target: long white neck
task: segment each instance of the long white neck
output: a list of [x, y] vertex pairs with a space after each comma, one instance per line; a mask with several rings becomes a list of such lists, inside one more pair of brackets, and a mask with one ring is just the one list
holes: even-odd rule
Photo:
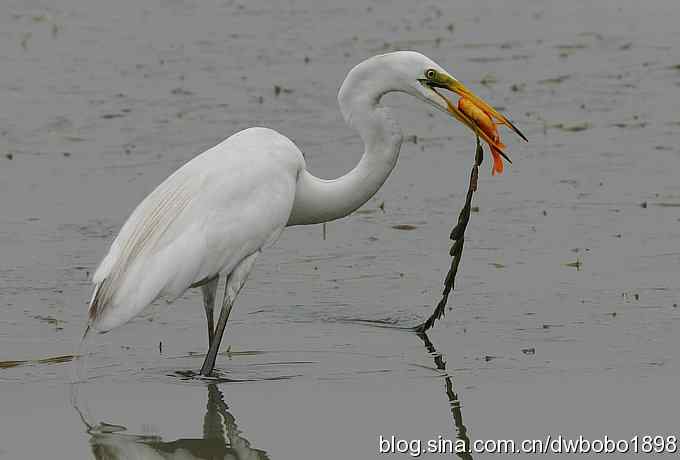
[[396, 164], [402, 141], [402, 135], [397, 123], [387, 108], [379, 106], [380, 98], [391, 89], [379, 83], [384, 81], [374, 67], [364, 63], [354, 68], [348, 75], [339, 92], [338, 99], [342, 113], [348, 124], [357, 130], [365, 145], [364, 153], [359, 162], [352, 170], [337, 179], [329, 180], [320, 179], [305, 170], [301, 171], [298, 178], [294, 205], [287, 225], [314, 224], [333, 220], [346, 216], [356, 210], [373, 196], [384, 183]]

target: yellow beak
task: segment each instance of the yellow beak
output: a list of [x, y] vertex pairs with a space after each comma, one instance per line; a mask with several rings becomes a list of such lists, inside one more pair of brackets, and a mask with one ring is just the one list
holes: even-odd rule
[[506, 117], [458, 81], [450, 77], [440, 75], [436, 82], [428, 82], [430, 86], [445, 102], [448, 108], [448, 112], [458, 120], [469, 128], [490, 145], [492, 145], [510, 162], [509, 158], [502, 152], [501, 147], [496, 140], [490, 138], [488, 134], [481, 129], [476, 123], [447, 98], [436, 90], [436, 88], [443, 88], [453, 92], [461, 97], [469, 100], [499, 123], [509, 127], [524, 140], [528, 141], [525, 135]]

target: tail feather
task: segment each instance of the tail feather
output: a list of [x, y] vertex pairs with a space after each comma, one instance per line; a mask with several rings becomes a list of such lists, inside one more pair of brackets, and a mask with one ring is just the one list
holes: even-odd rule
[[492, 158], [493, 158], [492, 175], [498, 174], [502, 174], [504, 170], [504, 166], [502, 157], [498, 150], [493, 146], [491, 146]]
[[95, 322], [101, 310], [101, 298], [100, 293], [102, 284], [106, 281], [106, 279], [101, 282], [95, 285], [95, 286], [89, 305], [88, 313], [89, 321], [88, 328], [89, 330], [89, 325]]

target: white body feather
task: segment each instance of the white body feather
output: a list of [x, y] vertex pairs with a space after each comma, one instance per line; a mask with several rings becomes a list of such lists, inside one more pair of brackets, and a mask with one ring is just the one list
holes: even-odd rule
[[91, 309], [92, 324], [97, 330], [107, 331], [130, 320], [158, 297], [176, 298], [193, 284], [221, 272], [228, 273], [247, 256], [276, 241], [287, 222], [294, 202], [297, 177], [304, 164], [302, 153], [289, 139], [273, 130], [262, 128], [250, 128], [234, 135], [188, 162], [162, 183], [140, 203], [125, 223], [93, 277], [96, 286]]

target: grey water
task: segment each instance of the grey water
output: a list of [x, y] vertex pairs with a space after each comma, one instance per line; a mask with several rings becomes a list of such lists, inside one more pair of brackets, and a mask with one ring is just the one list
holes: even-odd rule
[[[339, 459], [379, 457], [379, 436], [416, 440], [544, 439], [547, 435], [591, 439], [678, 435], [680, 323], [680, 147], [680, 34], [677, 1], [484, 1], [372, 0], [367, 2], [142, 0], [4, 0], [0, 10], [0, 459], [181, 458]], [[388, 95], [406, 135], [398, 166], [384, 187], [360, 211], [323, 229], [319, 226], [288, 229], [278, 243], [261, 257], [231, 316], [217, 366], [220, 378], [211, 383], [182, 376], [199, 368], [207, 345], [200, 292], [189, 292], [172, 305], [161, 303], [119, 330], [100, 336], [87, 348], [87, 378], [78, 385], [79, 406], [99, 428], [90, 430], [71, 403], [71, 359], [85, 326], [91, 274], [132, 208], [175, 168], [236, 131], [252, 125], [269, 126], [291, 137], [304, 150], [310, 170], [322, 177], [337, 177], [353, 167], [363, 150], [358, 137], [343, 122], [335, 99], [346, 72], [365, 57], [396, 49], [416, 49], [437, 61], [475, 92], [509, 114], [530, 140], [528, 144], [502, 131], [512, 163], [502, 176], [492, 176], [488, 157], [483, 165], [451, 308], [425, 339], [404, 329], [425, 319], [437, 302], [450, 260], [448, 235], [463, 201], [475, 146], [474, 136], [458, 123], [403, 95]]]

